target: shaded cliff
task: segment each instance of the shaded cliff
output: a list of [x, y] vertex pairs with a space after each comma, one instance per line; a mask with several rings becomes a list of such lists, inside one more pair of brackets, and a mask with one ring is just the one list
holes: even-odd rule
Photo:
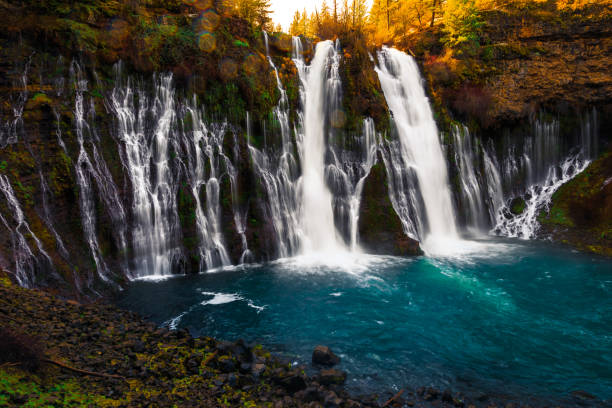
[[543, 226], [543, 233], [551, 236], [554, 240], [572, 245], [580, 250], [612, 256], [612, 153], [607, 153], [587, 167], [585, 171], [563, 186], [553, 195], [549, 211], [541, 214], [540, 219]]
[[434, 102], [441, 111], [448, 111], [450, 116], [475, 126], [494, 129], [515, 124], [542, 110], [576, 115], [590, 106], [597, 106], [608, 112], [612, 97], [611, 60], [612, 32], [610, 28], [612, 17], [609, 4], [594, 2], [577, 9], [560, 8], [556, 1], [550, 0], [519, 8], [510, 3], [495, 10], [480, 11], [478, 25], [472, 28], [473, 40], [452, 45], [446, 42], [444, 27], [436, 26], [425, 31], [406, 36], [398, 46], [408, 50], [421, 60], [424, 72], [428, 78]]

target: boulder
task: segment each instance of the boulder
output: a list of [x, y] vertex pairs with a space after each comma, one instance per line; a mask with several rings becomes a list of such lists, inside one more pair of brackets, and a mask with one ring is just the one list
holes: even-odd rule
[[326, 346], [318, 345], [314, 350], [312, 356], [312, 360], [313, 364], [321, 365], [326, 366], [334, 366], [340, 362], [340, 358], [332, 352], [330, 348]]
[[318, 377], [319, 383], [325, 385], [331, 385], [333, 384], [338, 385], [342, 385], [346, 381], [347, 373], [343, 371], [335, 369], [324, 369], [320, 371]]

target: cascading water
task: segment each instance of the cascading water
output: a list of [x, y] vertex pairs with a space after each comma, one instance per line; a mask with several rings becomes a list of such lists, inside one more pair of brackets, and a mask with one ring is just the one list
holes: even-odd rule
[[69, 254], [66, 248], [60, 235], [57, 231], [54, 226], [53, 219], [53, 215], [49, 203], [50, 198], [52, 195], [50, 189], [41, 169], [39, 169], [39, 174], [42, 197], [43, 217], [45, 224], [55, 239], [57, 247], [59, 253], [65, 260], [69, 260]]
[[[206, 125], [202, 110], [198, 108], [195, 99], [189, 103], [182, 102], [175, 94], [171, 75], [156, 77], [153, 98], [149, 98], [145, 90], [138, 91], [138, 98], [135, 97], [131, 80], [115, 88], [111, 96], [111, 105], [118, 122], [117, 134], [124, 164], [128, 172], [133, 191], [132, 208], [133, 218], [132, 239], [135, 254], [133, 272], [136, 277], [169, 275], [178, 269], [185, 256], [181, 247], [181, 226], [179, 220], [177, 200], [181, 177], [183, 172], [195, 204], [194, 212], [198, 241], [199, 267], [201, 271], [231, 264], [231, 260], [226, 247], [221, 222], [221, 179], [229, 177], [231, 186], [235, 225], [243, 243], [243, 259], [248, 259], [250, 252], [246, 241], [244, 216], [237, 205], [238, 192], [235, 168], [223, 149], [225, 136], [230, 127], [225, 123]], [[121, 84], [120, 74], [121, 66], [117, 65], [117, 83]]]
[[561, 186], [569, 181], [584, 170], [589, 165], [590, 161], [584, 159], [580, 153], [576, 155], [568, 158], [559, 166], [554, 166], [549, 168], [547, 176], [543, 183], [534, 184], [529, 186], [525, 194], [524, 207], [520, 214], [514, 215], [509, 208], [505, 207], [501, 209], [498, 215], [498, 220], [495, 231], [502, 235], [509, 237], [516, 237], [526, 239], [531, 239], [535, 238], [539, 227], [538, 216], [543, 211], [547, 211], [551, 199], [553, 195]]
[[317, 44], [314, 57], [310, 66], [306, 66], [300, 53], [296, 53], [296, 65], [300, 79], [300, 89], [303, 111], [299, 148], [302, 166], [300, 224], [303, 230], [302, 243], [302, 252], [307, 253], [327, 252], [334, 253], [347, 251], [335, 227], [331, 193], [325, 181], [326, 130], [328, 101], [337, 98], [336, 94], [340, 89], [340, 81], [338, 72], [340, 54], [332, 41], [322, 41]]
[[[560, 131], [560, 122], [556, 119], [548, 122], [540, 118], [535, 120], [533, 126], [533, 135], [523, 140], [522, 152], [506, 138], [504, 142], [505, 157], [501, 165], [504, 189], [504, 204], [496, 212], [496, 224], [493, 230], [498, 235], [528, 239], [536, 238], [540, 226], [538, 218], [541, 213], [547, 211], [554, 192], [585, 169], [597, 152], [598, 127], [596, 110], [583, 116], [580, 135], [568, 144], [563, 138]], [[512, 209], [515, 197], [519, 202], [518, 209]]]
[[489, 224], [481, 190], [481, 186], [482, 182], [478, 179], [475, 167], [478, 150], [473, 144], [473, 140], [467, 127], [455, 125], [452, 131], [455, 155], [455, 161], [459, 169], [460, 191], [461, 201], [466, 208], [468, 216], [466, 222], [468, 228], [474, 228], [478, 231], [482, 231], [486, 230]]
[[[333, 160], [326, 168], [326, 179], [334, 194], [333, 204], [337, 228], [343, 233], [344, 238], [348, 240], [351, 252], [359, 252], [358, 241], [358, 224], [362, 193], [365, 181], [376, 161], [378, 148], [377, 137], [373, 120], [368, 118], [364, 121], [363, 134], [355, 138], [355, 145], [352, 150], [341, 147], [328, 146]], [[357, 152], [353, 151], [357, 147]]]
[[[187, 154], [187, 176], [196, 205], [195, 210], [197, 229], [200, 241], [199, 247], [200, 257], [200, 270], [204, 270], [227, 265], [231, 263], [225, 247], [220, 225], [220, 213], [219, 198], [220, 186], [219, 181], [222, 174], [221, 164], [227, 166], [229, 161], [222, 152], [223, 139], [227, 126], [223, 124], [209, 130], [204, 122], [202, 115], [194, 104], [186, 108], [187, 114], [190, 119], [191, 129], [185, 129], [181, 137], [182, 144]], [[202, 193], [204, 193], [205, 201], [205, 209], [201, 199]], [[205, 173], [208, 168], [208, 175]]]
[[[105, 262], [97, 239], [96, 216], [96, 211], [94, 199], [94, 191], [92, 183], [92, 178], [101, 183], [99, 174], [94, 167], [85, 146], [85, 141], [86, 133], [90, 138], [92, 135], [85, 118], [85, 107], [84, 94], [87, 89], [87, 81], [82, 78], [79, 65], [74, 62], [71, 66], [71, 76], [73, 80], [75, 91], [75, 108], [74, 113], [75, 127], [77, 138], [79, 145], [79, 153], [75, 168], [76, 177], [79, 188], [79, 204], [81, 212], [81, 221], [85, 238], [96, 266], [96, 269], [100, 278], [107, 283], [111, 283], [110, 270]], [[93, 274], [88, 275], [88, 287], [91, 287], [93, 283]]]
[[[171, 75], [155, 75], [151, 86], [121, 77], [121, 64], [117, 68], [116, 86], [104, 101], [116, 120], [110, 147], [105, 134], [97, 134], [95, 99], [77, 62], [70, 65], [70, 82], [55, 79], [55, 96], [73, 106], [74, 134], [61, 132], [68, 118], [63, 104], [52, 104], [57, 150], [74, 164], [83, 237], [102, 281], [113, 282], [122, 268], [127, 276], [167, 275], [197, 263], [201, 271], [225, 265], [304, 254], [338, 253], [359, 252], [358, 224], [364, 183], [380, 153], [385, 166], [391, 203], [401, 219], [405, 234], [422, 241], [425, 251], [433, 255], [454, 252], [453, 243], [459, 242], [444, 153], [415, 61], [404, 53], [386, 48], [379, 52], [377, 72], [396, 127], [384, 138], [376, 134], [373, 120], [367, 118], [360, 134], [345, 134], [339, 69], [341, 60], [339, 45], [326, 40], [317, 44], [311, 63], [306, 64], [300, 38], [293, 38], [293, 59], [299, 75], [301, 107], [293, 130], [289, 100], [276, 65], [268, 52], [267, 59], [275, 77], [280, 98], [270, 127], [264, 128], [262, 145], [254, 141], [248, 116], [246, 151], [238, 129], [226, 123], [207, 123], [198, 100], [177, 95]], [[448, 151], [459, 188], [455, 198], [465, 224], [481, 231], [492, 227], [497, 234], [530, 238], [537, 236], [537, 218], [559, 186], [583, 169], [597, 148], [597, 113], [593, 111], [581, 118], [581, 134], [570, 143], [558, 120], [535, 119], [529, 136], [509, 133], [484, 142], [460, 125], [453, 130]], [[47, 250], [71, 263], [68, 249], [52, 211], [61, 202], [55, 202], [56, 187], [42, 165], [38, 169], [41, 200], [35, 211], [57, 247]], [[45, 258], [21, 225], [24, 240], [19, 238], [11, 216], [5, 214], [2, 223], [25, 258], [20, 274], [23, 283], [30, 286], [36, 269]], [[27, 143], [21, 116], [27, 98], [28, 61], [9, 121], [3, 123], [2, 143]], [[253, 170], [257, 195], [251, 202], [238, 192], [244, 172]], [[111, 160], [115, 140], [123, 167], [111, 171], [104, 158]], [[511, 199], [523, 195], [526, 210], [517, 215], [511, 211]], [[254, 239], [263, 229], [274, 243], [262, 249]], [[224, 236], [229, 227], [232, 223], [237, 235]], [[246, 152], [250, 157], [250, 164], [241, 163]], [[90, 288], [94, 282], [93, 272], [86, 282]], [[33, 158], [37, 149], [25, 146]], [[104, 89], [102, 84], [93, 82], [93, 89]], [[572, 147], [583, 146], [580, 154]]]
[[[14, 222], [13, 224], [0, 213], [0, 221], [8, 231], [10, 235], [12, 243], [12, 249], [15, 266], [14, 274], [19, 284], [25, 287], [32, 287], [35, 281], [35, 272], [44, 269], [53, 270], [53, 263], [50, 257], [44, 249], [42, 243], [31, 229], [25, 217], [18, 200], [7, 176], [0, 175], [0, 190], [5, 197], [8, 208], [8, 210], [12, 215]], [[43, 257], [44, 262], [34, 254], [25, 236], [29, 236], [34, 242], [39, 254]]]
[[11, 102], [13, 113], [13, 117], [5, 122], [0, 124], [0, 147], [3, 147], [9, 144], [17, 143], [19, 134], [23, 132], [23, 111], [28, 98], [28, 73], [32, 60], [32, 54], [26, 61], [23, 72], [20, 78], [20, 86], [23, 90], [18, 93], [15, 100]]
[[[289, 105], [286, 92], [279, 77], [277, 68], [268, 53], [267, 59], [275, 74], [280, 100], [274, 111], [274, 115], [278, 123], [281, 137], [281, 147], [276, 152], [272, 145], [260, 150], [249, 144], [248, 148], [254, 169], [267, 196], [266, 204], [267, 218], [271, 220], [272, 226], [275, 233], [275, 239], [278, 257], [283, 258], [296, 254], [300, 244], [301, 229], [298, 216], [299, 184], [299, 167], [295, 155], [296, 147], [291, 138], [291, 133], [289, 121]], [[268, 38], [267, 33], [263, 32], [267, 51], [268, 49]], [[300, 48], [302, 43], [297, 39]], [[294, 54], [296, 44], [294, 39]], [[247, 120], [247, 125], [251, 124]]]
[[[242, 253], [239, 260], [240, 264], [248, 263], [253, 261], [253, 255], [248, 246], [248, 241], [246, 233], [247, 229], [247, 224], [246, 219], [247, 215], [245, 210], [241, 209], [239, 203], [238, 178], [238, 172], [227, 156], [224, 156], [226, 168], [230, 179], [230, 185], [232, 201], [232, 208], [234, 216], [234, 221], [237, 233], [238, 233], [241, 239], [242, 247]], [[237, 162], [240, 158], [239, 145], [235, 135], [234, 136], [234, 160]]]
[[404, 161], [399, 141], [383, 139], [380, 145], [380, 152], [385, 166], [386, 174], [389, 185], [389, 198], [396, 213], [401, 220], [404, 233], [413, 239], [418, 240], [420, 231], [424, 231], [425, 227], [419, 214], [424, 213], [423, 204], [421, 197], [418, 191], [415, 172], [413, 166], [410, 166]]
[[402, 158], [405, 167], [410, 168], [418, 183], [418, 189], [423, 205], [414, 203], [410, 205], [418, 219], [417, 222], [404, 222], [417, 228], [417, 234], [422, 240], [426, 252], [443, 252], [447, 250], [448, 242], [458, 238], [454, 212], [451, 197], [446, 165], [432, 111], [424, 91], [418, 67], [413, 58], [395, 49], [383, 48], [378, 54], [379, 64], [376, 70], [398, 133]]
[[[175, 264], [182, 256], [178, 238], [180, 230], [176, 205], [177, 184], [170, 168], [170, 157], [169, 152], [170, 134], [175, 116], [174, 98], [171, 75], [155, 78], [155, 97], [151, 102], [144, 91], [139, 92], [137, 105], [130, 79], [125, 86], [119, 86], [114, 89], [111, 96], [112, 107], [117, 119], [117, 134], [124, 151], [123, 159], [132, 185], [132, 204], [133, 222], [131, 234], [133, 243], [134, 257], [133, 276], [153, 275], [157, 276], [170, 274]], [[120, 66], [117, 66], [117, 82], [120, 83]]]
[[504, 204], [504, 198], [502, 182], [497, 163], [495, 159], [493, 148], [488, 149], [493, 153], [490, 153], [486, 148], [482, 148], [483, 157], [486, 187], [487, 193], [486, 201], [489, 215], [490, 225], [491, 226], [495, 224], [497, 214]]

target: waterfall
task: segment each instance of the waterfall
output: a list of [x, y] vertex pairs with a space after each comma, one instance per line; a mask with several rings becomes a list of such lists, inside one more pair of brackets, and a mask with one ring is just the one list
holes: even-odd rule
[[[582, 116], [579, 135], [569, 142], [561, 135], [559, 119], [547, 121], [542, 118], [534, 119], [532, 135], [522, 140], [522, 145], [512, 141], [507, 135], [502, 142], [503, 153], [502, 172], [504, 194], [503, 203], [497, 210], [495, 226], [493, 232], [499, 235], [527, 239], [536, 238], [540, 226], [538, 218], [541, 213], [548, 211], [551, 199], [556, 190], [583, 171], [597, 154], [598, 136], [597, 112], [594, 110]], [[511, 207], [519, 199], [520, 211], [516, 211]]]
[[18, 139], [19, 133], [23, 132], [23, 113], [28, 97], [28, 73], [30, 69], [33, 54], [31, 54], [25, 64], [22, 75], [20, 77], [20, 86], [23, 90], [17, 94], [16, 100], [11, 100], [11, 104], [13, 112], [13, 117], [5, 122], [0, 124], [0, 147], [4, 147], [9, 144], [17, 143]]
[[228, 123], [210, 124], [205, 123], [203, 111], [198, 108], [195, 98], [189, 103], [176, 96], [171, 74], [155, 77], [152, 98], [144, 89], [134, 90], [131, 79], [122, 82], [120, 78], [121, 66], [117, 65], [117, 85], [111, 96], [111, 107], [117, 119], [117, 136], [122, 152], [122, 159], [132, 185], [132, 245], [135, 253], [133, 271], [133, 276], [165, 276], [177, 271], [185, 257], [181, 244], [182, 233], [178, 211], [178, 198], [181, 178], [185, 180], [194, 203], [195, 228], [197, 233], [197, 249], [201, 271], [231, 264], [222, 229], [221, 192], [221, 180], [227, 176], [230, 182], [235, 224], [243, 244], [242, 259], [248, 259], [250, 253], [246, 239], [246, 227], [245, 216], [238, 207], [237, 173], [231, 160], [223, 150], [225, 136], [229, 129]]
[[[289, 105], [287, 95], [279, 76], [277, 68], [269, 54], [268, 47], [268, 34], [264, 32], [268, 63], [274, 72], [280, 97], [279, 101], [273, 112], [279, 128], [281, 137], [279, 149], [275, 149], [273, 145], [258, 149], [249, 143], [248, 148], [255, 173], [267, 196], [265, 203], [266, 218], [271, 221], [277, 252], [276, 257], [285, 258], [293, 255], [298, 252], [301, 240], [301, 229], [298, 215], [299, 191], [300, 179], [298, 162], [296, 158], [296, 147], [291, 137], [289, 117]], [[250, 141], [250, 120], [247, 118], [247, 128]], [[294, 54], [296, 42], [294, 38]], [[301, 48], [301, 42], [297, 39], [299, 45]]]
[[[120, 141], [124, 151], [122, 158], [132, 186], [132, 220], [133, 276], [157, 275], [167, 275], [171, 273], [174, 265], [182, 256], [178, 238], [180, 230], [176, 205], [177, 183], [175, 175], [171, 173], [170, 164], [171, 158], [169, 153], [170, 135], [175, 117], [174, 95], [171, 74], [155, 78], [155, 93], [152, 101], [143, 90], [139, 92], [136, 100], [130, 79], [124, 86], [118, 85], [113, 91], [111, 97], [111, 105], [117, 120], [117, 136]], [[117, 83], [121, 84], [119, 76], [121, 67], [117, 66]]]
[[[12, 214], [13, 222], [9, 222], [0, 212], [0, 221], [8, 231], [11, 239], [13, 256], [15, 264], [15, 277], [20, 285], [26, 287], [32, 287], [35, 282], [35, 273], [43, 269], [49, 269], [53, 270], [53, 263], [50, 257], [44, 249], [42, 243], [31, 229], [27, 221], [8, 178], [6, 175], [0, 175], [0, 190], [3, 194], [6, 200], [8, 212]], [[26, 237], [31, 238], [34, 242], [39, 253], [44, 258], [44, 263], [36, 256], [30, 246]]]
[[504, 196], [501, 177], [498, 169], [498, 165], [495, 159], [493, 148], [491, 146], [491, 153], [485, 148], [482, 149], [484, 165], [485, 179], [487, 190], [487, 205], [489, 216], [490, 226], [495, 225], [497, 215], [504, 204]]
[[[512, 237], [531, 238], [538, 236], [538, 216], [547, 209], [554, 191], [584, 169], [597, 152], [598, 115], [595, 110], [583, 114], [573, 140], [561, 121], [542, 114], [532, 118], [531, 128], [518, 127], [493, 138], [483, 139], [460, 124], [452, 129], [447, 148], [443, 148], [415, 60], [399, 51], [387, 48], [379, 50], [377, 71], [394, 125], [385, 137], [376, 133], [373, 119], [365, 118], [361, 129], [352, 133], [346, 131], [340, 75], [341, 54], [338, 42], [325, 41], [317, 43], [312, 60], [306, 63], [301, 38], [293, 38], [293, 59], [298, 72], [300, 108], [292, 115], [289, 98], [269, 49], [269, 36], [264, 32], [267, 60], [280, 97], [269, 121], [264, 123], [263, 143], [252, 137], [250, 117], [247, 112], [245, 144], [239, 129], [226, 122], [206, 122], [205, 111], [195, 96], [187, 97], [176, 88], [172, 74], [156, 74], [151, 81], [121, 75], [121, 64], [116, 65], [116, 80], [110, 93], [97, 81], [91, 85], [77, 62], [70, 63], [70, 76], [56, 78], [52, 96], [50, 138], [62, 160], [72, 157], [85, 256], [70, 260], [76, 244], [62, 235], [61, 220], [51, 212], [67, 208], [63, 201], [71, 196], [55, 197], [56, 175], [47, 174], [47, 161], [33, 169], [40, 201], [25, 208], [37, 219], [27, 220], [6, 175], [1, 176], [0, 229], [8, 231], [2, 243], [13, 248], [14, 261], [1, 260], [25, 287], [39, 284], [39, 271], [53, 272], [53, 263], [42, 243], [57, 262], [61, 258], [76, 268], [84, 258], [88, 277], [75, 272], [76, 285], [91, 288], [100, 280], [112, 284], [120, 277], [161, 276], [183, 271], [186, 264], [203, 271], [238, 263], [313, 254], [316, 261], [339, 260], [344, 267], [348, 258], [360, 253], [358, 230], [364, 184], [379, 156], [385, 166], [390, 200], [407, 236], [420, 240], [429, 255], [449, 254], [470, 241], [459, 241], [457, 222], [470, 228]], [[33, 157], [42, 139], [29, 147], [22, 118], [28, 95], [29, 60], [22, 72], [9, 117], [0, 124], [0, 145], [22, 142]], [[97, 127], [96, 108], [104, 103], [113, 122], [110, 136]], [[67, 100], [73, 115], [73, 131], [62, 134]], [[40, 241], [31, 231], [30, 224], [37, 231], [41, 220], [45, 232]], [[446, 158], [451, 171], [456, 192], [451, 194]], [[516, 211], [517, 197], [524, 201], [524, 210]], [[122, 166], [115, 167], [115, 147]], [[60, 191], [65, 188], [62, 174]]]
[[354, 137], [354, 144], [351, 149], [340, 146], [335, 146], [330, 143], [328, 147], [333, 161], [326, 168], [326, 180], [333, 193], [333, 204], [336, 226], [348, 243], [351, 252], [359, 252], [358, 239], [358, 224], [362, 193], [365, 181], [376, 161], [376, 155], [378, 150], [377, 137], [373, 120], [367, 117], [364, 122], [362, 134]]
[[[241, 239], [242, 249], [242, 253], [239, 260], [240, 264], [248, 263], [253, 261], [253, 255], [248, 246], [248, 240], [246, 234], [247, 226], [246, 220], [247, 216], [247, 212], [240, 208], [239, 202], [238, 179], [238, 172], [227, 156], [224, 156], [226, 168], [230, 179], [230, 185], [232, 201], [232, 208], [236, 230]], [[234, 134], [234, 158], [237, 163], [240, 158], [239, 145], [236, 137]]]
[[561, 186], [569, 181], [584, 170], [590, 162], [582, 158], [581, 154], [567, 158], [560, 166], [553, 166], [548, 169], [548, 173], [543, 183], [534, 184], [529, 186], [525, 194], [523, 211], [519, 214], [514, 215], [508, 207], [503, 207], [498, 214], [498, 222], [495, 229], [499, 234], [509, 237], [516, 237], [526, 239], [532, 239], [536, 237], [540, 225], [538, 219], [539, 214], [543, 211], [548, 211], [549, 205], [553, 195]]
[[303, 230], [302, 252], [308, 253], [345, 251], [344, 244], [339, 238], [335, 227], [332, 203], [332, 194], [325, 181], [326, 130], [328, 101], [333, 101], [337, 99], [340, 86], [340, 82], [338, 70], [340, 59], [340, 54], [332, 41], [322, 41], [317, 44], [314, 57], [309, 67], [304, 63], [301, 54], [297, 53], [296, 63], [300, 80], [300, 90], [303, 111], [299, 149], [301, 154], [302, 174], [300, 224]]
[[423, 205], [411, 204], [411, 208], [418, 219], [413, 225], [417, 230], [418, 237], [422, 239], [426, 252], [445, 251], [440, 244], [444, 241], [456, 240], [458, 237], [447, 172], [447, 168], [432, 111], [425, 93], [417, 64], [412, 57], [395, 49], [383, 48], [378, 54], [379, 64], [376, 68], [387, 103], [391, 111], [398, 134], [402, 159], [406, 167], [415, 175]]
[[[76, 63], [72, 63], [71, 70], [75, 91], [75, 104], [74, 115], [75, 127], [79, 148], [78, 158], [75, 167], [76, 178], [79, 189], [79, 205], [81, 213], [81, 221], [86, 242], [87, 242], [99, 276], [104, 282], [111, 283], [110, 270], [105, 262], [98, 242], [96, 222], [96, 211], [94, 199], [94, 191], [92, 183], [92, 178], [99, 181], [100, 177], [93, 165], [85, 146], [85, 139], [86, 135], [91, 137], [91, 132], [85, 118], [85, 107], [84, 94], [87, 89], [87, 81], [81, 77], [80, 67]], [[89, 273], [88, 280], [88, 288], [93, 285], [93, 275]]]
[[486, 230], [488, 226], [488, 219], [483, 200], [483, 195], [480, 187], [482, 183], [477, 176], [476, 161], [479, 156], [478, 149], [474, 146], [474, 142], [480, 143], [478, 139], [473, 139], [467, 127], [455, 125], [452, 130], [455, 154], [455, 161], [459, 170], [459, 178], [460, 184], [459, 192], [463, 203], [467, 211], [467, 227], [482, 231]]
[[404, 233], [413, 239], [418, 240], [419, 234], [425, 228], [419, 215], [424, 212], [422, 200], [416, 184], [416, 176], [413, 167], [409, 165], [404, 161], [399, 141], [395, 140], [384, 139], [381, 143], [380, 148], [380, 152], [384, 162], [387, 179], [389, 186], [389, 198], [396, 213], [401, 221]]
[[[208, 128], [204, 122], [202, 113], [196, 108], [195, 99], [191, 106], [186, 107], [186, 115], [189, 119], [190, 128], [186, 128], [184, 119], [181, 122], [184, 128], [181, 139], [187, 158], [187, 177], [195, 203], [195, 212], [197, 229], [199, 240], [200, 271], [231, 264], [225, 245], [221, 229], [220, 188], [220, 179], [225, 171], [233, 171], [230, 161], [223, 153], [223, 141], [227, 128], [225, 123]], [[205, 197], [205, 207], [202, 202], [201, 197]]]
[[492, 138], [486, 146], [464, 126], [456, 126], [453, 130], [453, 142], [454, 158], [458, 172], [459, 189], [458, 193], [460, 205], [468, 227], [472, 226], [482, 230], [488, 229], [498, 235], [531, 239], [536, 238], [540, 226], [538, 220], [540, 213], [547, 210], [553, 194], [562, 185], [584, 170], [597, 151], [598, 128], [596, 110], [582, 116], [580, 130], [573, 138], [561, 134], [561, 125], [558, 119], [545, 119], [543, 114], [532, 120], [531, 130], [527, 135], [506, 133], [497, 140], [497, 152]]
[[44, 176], [41, 168], [39, 168], [39, 176], [42, 196], [43, 218], [44, 222], [48, 229], [52, 234], [56, 242], [58, 252], [64, 260], [69, 261], [70, 256], [66, 248], [60, 235], [55, 228], [53, 222], [53, 217], [52, 212], [49, 205], [49, 201], [52, 194], [49, 187], [47, 182]]

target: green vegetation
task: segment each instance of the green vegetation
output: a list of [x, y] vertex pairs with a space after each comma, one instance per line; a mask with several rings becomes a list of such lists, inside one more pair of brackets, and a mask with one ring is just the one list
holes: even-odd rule
[[511, 203], [510, 210], [513, 214], [518, 215], [523, 213], [526, 207], [526, 203], [522, 197], [521, 197], [514, 199]]
[[591, 164], [586, 170], [564, 185], [553, 195], [552, 202], [548, 213], [542, 212], [538, 218], [546, 230], [559, 240], [567, 242], [581, 249], [602, 254], [612, 255], [612, 184], [608, 182], [612, 176], [612, 153], [608, 152]]
[[109, 401], [103, 395], [92, 395], [82, 388], [78, 382], [73, 379], [56, 383], [42, 380], [38, 376], [30, 374], [22, 370], [14, 368], [0, 368], [0, 406], [20, 406], [26, 408], [45, 408], [53, 406], [71, 407], [94, 406], [108, 406]]

